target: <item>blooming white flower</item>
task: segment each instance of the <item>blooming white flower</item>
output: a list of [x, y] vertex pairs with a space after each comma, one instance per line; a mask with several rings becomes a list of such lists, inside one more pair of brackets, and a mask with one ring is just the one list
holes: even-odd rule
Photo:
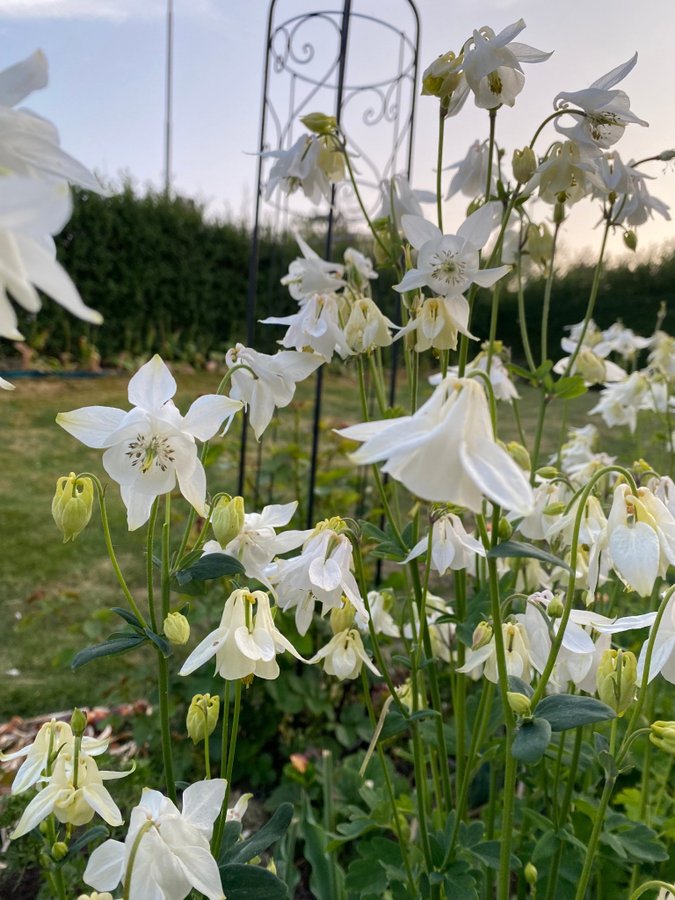
[[301, 545], [312, 532], [308, 530], [289, 530], [277, 535], [276, 529], [289, 523], [297, 509], [298, 500], [287, 504], [266, 506], [260, 513], [245, 513], [242, 531], [223, 547], [216, 541], [208, 541], [204, 546], [204, 553], [224, 552], [238, 559], [244, 567], [247, 577], [256, 579], [270, 588], [268, 568], [275, 556], [295, 549]]
[[210, 853], [209, 841], [225, 795], [226, 780], [217, 778], [191, 784], [183, 793], [181, 811], [158, 791], [144, 789], [140, 803], [131, 813], [129, 829], [125, 841], [108, 840], [94, 850], [90, 857], [83, 877], [85, 882], [98, 890], [114, 890], [128, 875], [127, 867], [131, 865], [130, 897], [146, 900], [183, 900], [194, 888], [211, 900], [224, 900], [217, 862]]
[[129, 773], [99, 771], [93, 758], [84, 752], [79, 753], [77, 761], [77, 778], [73, 747], [68, 746], [62, 748], [57, 757], [47, 783], [28, 804], [11, 836], [14, 840], [29, 832], [48, 816], [53, 813], [60, 822], [76, 825], [87, 824], [97, 812], [111, 827], [121, 825], [123, 820], [120, 812], [113, 799], [103, 784], [103, 780], [125, 777]]
[[341, 324], [340, 314], [341, 304], [347, 303], [344, 299], [333, 293], [317, 293], [303, 301], [298, 312], [285, 317], [269, 317], [261, 322], [265, 324], [280, 324], [290, 326], [280, 342], [285, 348], [294, 348], [300, 351], [312, 350], [326, 361], [330, 361], [336, 351], [343, 359], [352, 354]]
[[383, 470], [422, 499], [464, 506], [475, 512], [481, 511], [484, 497], [503, 507], [527, 515], [531, 510], [533, 501], [532, 490], [523, 472], [495, 440], [484, 390], [475, 379], [463, 379], [447, 376], [414, 415], [360, 424], [337, 431], [344, 437], [364, 443], [350, 458], [359, 465], [385, 460]]
[[351, 303], [349, 316], [344, 329], [344, 336], [352, 352], [356, 354], [369, 352], [375, 348], [389, 346], [392, 342], [393, 338], [390, 330], [396, 327], [380, 310], [373, 300], [368, 297], [359, 297]]
[[280, 608], [286, 611], [295, 607], [295, 620], [298, 631], [303, 635], [308, 631], [316, 601], [322, 603], [322, 615], [333, 609], [341, 607], [343, 595], [350, 601], [361, 621], [368, 622], [368, 615], [353, 573], [353, 547], [347, 535], [335, 532], [330, 519], [312, 531], [304, 543], [300, 556], [285, 560], [278, 560], [276, 565], [275, 586]]
[[239, 401], [217, 395], [204, 395], [192, 404], [185, 417], [180, 414], [172, 400], [177, 388], [174, 378], [160, 356], [156, 355], [138, 370], [129, 382], [128, 396], [133, 408], [127, 412], [115, 408], [96, 406], [82, 408], [57, 415], [57, 423], [86, 446], [105, 449], [103, 465], [110, 476], [120, 485], [121, 495], [127, 509], [128, 529], [133, 530], [147, 522], [155, 497], [173, 491], [177, 479], [182, 494], [201, 515], [206, 515], [206, 482], [204, 469], [198, 457], [195, 439], [205, 441], [212, 438], [226, 419], [230, 419], [242, 407]]
[[624, 132], [627, 124], [638, 124], [646, 127], [648, 123], [638, 118], [630, 109], [630, 100], [623, 90], [614, 90], [615, 85], [628, 75], [637, 62], [638, 56], [636, 52], [631, 59], [613, 69], [592, 83], [588, 89], [572, 92], [560, 92], [554, 100], [554, 108], [564, 109], [574, 117], [574, 110], [569, 108], [570, 104], [579, 108], [585, 115], [576, 117], [576, 124], [571, 127], [564, 127], [558, 118], [555, 124], [556, 129], [581, 144], [587, 145], [591, 150], [610, 147], [620, 139]]
[[609, 328], [602, 331], [602, 341], [609, 345], [611, 352], [617, 352], [625, 361], [632, 361], [640, 350], [645, 349], [651, 346], [653, 342], [653, 338], [648, 338], [637, 335], [633, 330], [624, 326], [622, 322], [615, 322]]
[[[668, 601], [658, 628], [653, 647], [648, 676], [648, 684], [660, 673], [670, 684], [675, 684], [675, 595]], [[646, 653], [652, 631], [643, 645], [638, 660], [638, 678], [642, 679], [646, 663]], [[627, 623], [631, 627], [641, 627], [645, 624], [643, 615], [637, 624]], [[653, 625], [655, 614], [651, 613], [652, 620], [649, 624]], [[615, 623], [615, 627], [621, 624], [620, 620]]]
[[[487, 174], [489, 157], [488, 142], [475, 140], [470, 147], [464, 159], [449, 166], [450, 169], [457, 169], [451, 180], [445, 200], [451, 199], [455, 194], [460, 193], [472, 199], [485, 194], [487, 183]], [[492, 174], [490, 185], [490, 193], [494, 192], [496, 180]]]
[[[487, 555], [482, 543], [467, 533], [459, 517], [454, 512], [440, 517], [433, 522], [431, 533], [431, 567], [442, 576], [450, 569], [455, 570], [465, 569], [473, 564], [473, 557]], [[413, 548], [404, 561], [406, 563], [427, 553], [429, 539], [429, 535], [425, 535]]]
[[[623, 381], [626, 377], [626, 371], [610, 360], [604, 358], [597, 353], [596, 348], [592, 349], [582, 348], [577, 355], [570, 370], [570, 374], [580, 374], [584, 379], [584, 383], [588, 386], [595, 384], [604, 384]], [[563, 357], [553, 367], [553, 371], [557, 374], [564, 374], [567, 370], [571, 357]]]
[[529, 515], [522, 518], [518, 525], [518, 531], [526, 538], [530, 540], [542, 540], [552, 533], [551, 529], [559, 517], [546, 513], [548, 508], [567, 499], [568, 491], [565, 484], [560, 481], [553, 481], [543, 480], [534, 487], [534, 503], [533, 510]]
[[417, 266], [407, 271], [399, 284], [394, 285], [394, 289], [403, 293], [428, 285], [436, 294], [443, 296], [462, 294], [473, 282], [482, 287], [490, 287], [511, 270], [509, 265], [488, 269], [480, 269], [479, 251], [486, 244], [495, 223], [496, 204], [488, 203], [470, 215], [459, 228], [456, 235], [444, 235], [437, 226], [418, 216], [403, 216], [402, 223], [405, 235], [412, 246], [418, 250]]
[[[7, 754], [0, 752], [0, 761], [4, 762], [25, 757], [12, 782], [12, 794], [19, 794], [38, 782], [48, 766], [50, 760], [63, 750], [72, 753], [75, 739], [70, 724], [53, 719], [41, 726], [33, 742], [14, 752]], [[108, 739], [93, 738], [84, 735], [81, 740], [81, 750], [90, 756], [97, 756], [106, 751], [109, 742]]]
[[0, 177], [0, 297], [0, 336], [13, 340], [24, 340], [17, 326], [17, 317], [9, 301], [9, 295], [28, 312], [35, 313], [42, 307], [37, 289], [40, 289], [75, 316], [94, 324], [102, 323], [101, 315], [84, 304], [74, 284], [56, 258], [56, 249], [51, 235], [57, 234], [70, 218], [72, 206], [69, 188], [62, 182], [44, 181], [22, 176], [6, 175]]
[[416, 298], [409, 312], [410, 316], [408, 323], [398, 331], [397, 338], [415, 334], [414, 350], [419, 353], [432, 348], [439, 349], [457, 349], [458, 332], [472, 339], [476, 339], [468, 330], [470, 311], [468, 302], [463, 295], [427, 298], [420, 293]]
[[380, 675], [379, 671], [372, 662], [366, 653], [360, 633], [356, 628], [350, 628], [335, 634], [326, 646], [320, 649], [308, 662], [315, 663], [323, 661], [323, 668], [327, 674], [336, 676], [341, 680], [355, 679], [360, 674], [363, 663], [376, 675]]
[[34, 91], [46, 87], [48, 80], [48, 69], [46, 57], [39, 49], [22, 61], [0, 72], [0, 170], [34, 178], [51, 180], [62, 179], [92, 191], [101, 192], [101, 185], [88, 169], [61, 149], [58, 132], [52, 123], [24, 108], [17, 109], [13, 108]]
[[559, 202], [573, 204], [586, 196], [593, 187], [602, 191], [603, 184], [592, 162], [583, 157], [580, 147], [574, 141], [554, 142], [549, 150], [545, 159], [541, 162], [527, 187], [528, 193], [539, 187], [539, 198], [548, 203], [554, 204]]
[[374, 268], [372, 260], [359, 251], [352, 247], [348, 247], [345, 251], [343, 256], [345, 265], [345, 272], [350, 282], [359, 287], [365, 285], [368, 281], [377, 279], [379, 277]]
[[[516, 617], [517, 621], [502, 623], [502, 629], [507, 673], [520, 678], [527, 683], [531, 682], [532, 674], [532, 665], [530, 643], [527, 630], [524, 623], [524, 615]], [[489, 642], [476, 650], [471, 649], [467, 651], [465, 664], [456, 671], [463, 674], [470, 674], [483, 666], [483, 673], [488, 680], [494, 683], [498, 683], [498, 677], [495, 639], [493, 635]]]
[[494, 109], [502, 105], [514, 106], [516, 97], [523, 88], [525, 79], [520, 63], [536, 63], [546, 61], [552, 54], [541, 51], [513, 40], [526, 26], [522, 18], [497, 34], [489, 26], [484, 26], [478, 30], [474, 30], [472, 38], [465, 43], [463, 49], [463, 70], [468, 86], [474, 94], [476, 107], [487, 109]]
[[275, 408], [282, 408], [289, 405], [294, 396], [297, 383], [304, 380], [324, 362], [323, 358], [315, 354], [292, 351], [280, 351], [272, 357], [238, 343], [226, 353], [226, 362], [229, 369], [242, 365], [248, 367], [238, 369], [232, 373], [230, 397], [234, 400], [242, 401], [249, 413], [249, 420], [258, 441], [271, 421]]
[[[245, 588], [234, 591], [225, 603], [219, 627], [205, 637], [189, 656], [181, 668], [179, 675], [187, 675], [194, 671], [214, 656], [216, 657], [216, 672], [224, 679], [230, 681], [253, 675], [268, 680], [277, 678], [280, 671], [276, 658], [277, 653], [288, 651], [297, 659], [303, 660], [293, 646], [275, 626], [270, 607], [268, 595], [261, 591], [248, 592]], [[254, 602], [256, 606], [255, 615], [252, 610]]]
[[399, 228], [403, 214], [423, 217], [423, 213], [421, 203], [430, 203], [435, 202], [435, 194], [427, 191], [413, 190], [405, 176], [398, 173], [391, 178], [380, 182], [380, 190], [382, 203], [374, 219], [393, 219]]
[[[375, 633], [391, 637], [400, 637], [400, 630], [389, 610], [390, 602], [393, 598], [391, 590], [379, 591], [368, 591], [367, 596], [371, 622]], [[355, 620], [359, 629], [365, 633], [369, 632], [368, 621], [357, 616]]]
[[[481, 350], [467, 366], [467, 372], [482, 371], [488, 375], [494, 392], [495, 399], [510, 402], [514, 399], [520, 399], [518, 392], [499, 353], [497, 347], [490, 358], [486, 343]], [[429, 377], [429, 384], [439, 384], [442, 379], [442, 373], [437, 373]], [[449, 367], [448, 372], [457, 375], [458, 367]]]
[[606, 385], [601, 392], [599, 402], [589, 411], [589, 415], [600, 414], [608, 426], [627, 425], [633, 435], [637, 426], [638, 411], [647, 410], [665, 412], [667, 400], [666, 384], [653, 382], [648, 373], [638, 371], [629, 375], [625, 380]]
[[344, 266], [321, 259], [317, 253], [296, 233], [295, 238], [303, 254], [303, 258], [297, 258], [290, 263], [288, 274], [281, 279], [281, 285], [288, 286], [291, 297], [299, 302], [317, 293], [327, 293], [337, 290], [346, 284], [342, 276], [344, 272]]
[[300, 136], [290, 148], [263, 152], [261, 157], [275, 159], [268, 178], [265, 197], [268, 201], [276, 189], [283, 194], [289, 195], [300, 189], [311, 202], [316, 205], [324, 199], [329, 201], [331, 196], [331, 181], [325, 165], [326, 160], [323, 156], [324, 149], [320, 136], [305, 134]]

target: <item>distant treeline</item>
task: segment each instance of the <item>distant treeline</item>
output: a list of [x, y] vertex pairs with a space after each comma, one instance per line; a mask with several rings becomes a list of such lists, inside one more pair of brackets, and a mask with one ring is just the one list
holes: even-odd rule
[[[140, 196], [129, 186], [109, 198], [77, 192], [72, 219], [57, 240], [59, 258], [77, 285], [86, 303], [104, 314], [104, 326], [92, 327], [69, 316], [49, 300], [34, 322], [23, 316], [21, 326], [30, 344], [43, 355], [56, 357], [65, 351], [74, 360], [88, 356], [94, 346], [106, 364], [159, 352], [167, 358], [180, 358], [198, 364], [227, 349], [235, 340], [245, 340], [250, 234], [243, 226], [207, 218], [202, 207], [192, 200], [152, 193]], [[675, 253], [658, 264], [648, 263], [606, 271], [596, 306], [595, 319], [602, 328], [619, 319], [640, 334], [651, 334], [661, 302], [674, 307]], [[297, 306], [279, 282], [298, 251], [292, 236], [274, 237], [265, 232], [260, 239], [256, 318], [291, 313]], [[548, 344], [555, 359], [564, 326], [583, 319], [594, 270], [582, 264], [556, 280], [553, 287]], [[498, 335], [519, 360], [522, 356], [515, 294], [503, 290], [500, 305]], [[532, 344], [538, 348], [544, 281], [529, 281], [526, 292], [526, 312]], [[488, 334], [490, 314], [489, 296], [478, 297], [471, 331], [482, 339]], [[394, 273], [384, 273], [375, 285], [386, 313], [393, 316], [397, 298], [390, 290]], [[259, 326], [255, 343], [258, 348], [272, 352], [282, 329]], [[348, 243], [359, 243], [343, 233], [335, 244], [334, 260]], [[664, 327], [674, 330], [675, 317], [670, 311]], [[313, 243], [320, 254], [325, 243], [319, 236]], [[320, 232], [322, 224], [319, 220], [312, 225]]]

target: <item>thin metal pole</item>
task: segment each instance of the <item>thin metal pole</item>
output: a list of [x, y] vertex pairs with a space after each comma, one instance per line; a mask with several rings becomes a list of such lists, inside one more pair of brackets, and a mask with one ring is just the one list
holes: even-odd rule
[[169, 196], [171, 188], [172, 138], [173, 77], [173, 0], [167, 0], [166, 27], [166, 65], [165, 88], [165, 111], [164, 134], [164, 193]]
[[[320, 426], [323, 384], [323, 365], [316, 372], [315, 404], [314, 408], [311, 457], [308, 491], [307, 512], [307, 528], [313, 527], [314, 522], [314, 507], [316, 479], [320, 438]], [[337, 91], [336, 95], [335, 116], [339, 127], [341, 123], [342, 106], [351, 10], [351, 0], [345, 0], [343, 7], [340, 40], [340, 48]], [[331, 203], [329, 213], [324, 258], [329, 261], [332, 252], [333, 230], [335, 211], [335, 184], [331, 190]]]

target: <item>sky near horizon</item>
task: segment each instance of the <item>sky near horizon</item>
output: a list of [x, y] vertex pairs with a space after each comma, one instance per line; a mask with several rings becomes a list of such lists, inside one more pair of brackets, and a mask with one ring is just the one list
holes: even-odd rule
[[[51, 64], [49, 88], [31, 96], [25, 105], [56, 123], [65, 149], [107, 179], [118, 181], [124, 172], [140, 185], [162, 185], [165, 58], [165, 0], [0, 0], [0, 30], [4, 47], [0, 69], [24, 57], [40, 46]], [[670, 0], [648, 0], [639, 7], [631, 0], [548, 0], [417, 0], [420, 17], [420, 73], [440, 53], [459, 48], [474, 28], [489, 24], [497, 32], [522, 16], [528, 27], [516, 40], [555, 53], [546, 63], [523, 66], [526, 82], [514, 108], [502, 108], [497, 116], [497, 139], [510, 159], [513, 148], [526, 144], [540, 121], [552, 111], [553, 97], [561, 90], [579, 90], [638, 51], [638, 65], [619, 86], [629, 94], [632, 110], [651, 127], [629, 126], [617, 147], [623, 159], [642, 158], [675, 147], [675, 4]], [[174, 0], [174, 83], [172, 183], [176, 192], [199, 198], [215, 214], [251, 220], [254, 195], [258, 138], [267, 6], [266, 0]], [[418, 96], [413, 176], [414, 187], [432, 189], [435, 176], [437, 100]], [[463, 111], [446, 124], [444, 166], [462, 159], [473, 140], [487, 136], [487, 115], [469, 99]], [[583, 200], [566, 227], [565, 244], [571, 253], [591, 259], [599, 244], [598, 208]], [[354, 36], [350, 48], [350, 78], [376, 78], [386, 47]], [[412, 21], [406, 0], [352, 0], [353, 10], [394, 21], [405, 30]], [[654, 162], [645, 171], [656, 177], [649, 189], [675, 210], [675, 165]], [[639, 247], [657, 249], [675, 238], [674, 224], [657, 217], [638, 230]], [[277, 0], [275, 22], [312, 10], [342, 8], [342, 2]], [[446, 232], [456, 230], [465, 213], [464, 199], [446, 204]], [[611, 241], [613, 256], [626, 255], [618, 233]], [[317, 53], [331, 54], [332, 46], [317, 44]], [[556, 138], [552, 129], [542, 147]]]

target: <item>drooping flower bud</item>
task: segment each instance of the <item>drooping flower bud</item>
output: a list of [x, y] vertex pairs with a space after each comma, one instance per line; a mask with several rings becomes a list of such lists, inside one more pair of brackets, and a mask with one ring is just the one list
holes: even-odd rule
[[515, 441], [510, 441], [506, 446], [506, 448], [512, 458], [520, 468], [527, 472], [531, 471], [531, 461], [529, 453], [523, 445]]
[[546, 612], [550, 618], [558, 618], [562, 617], [564, 610], [564, 605], [560, 595], [554, 595], [546, 607]]
[[637, 236], [635, 232], [631, 230], [623, 232], [623, 240], [626, 247], [632, 251], [635, 251], [637, 246]]
[[524, 717], [530, 717], [532, 713], [530, 700], [526, 695], [521, 693], [507, 691], [507, 699], [511, 710], [519, 716]]
[[352, 604], [348, 600], [343, 600], [342, 606], [332, 609], [330, 615], [330, 624], [333, 635], [338, 634], [351, 628], [353, 624], [355, 616], [355, 610]]
[[315, 112], [306, 115], [300, 118], [301, 123], [310, 131], [320, 135], [333, 133], [337, 128], [337, 119], [333, 116], [329, 116], [323, 113]]
[[521, 150], [515, 149], [512, 160], [512, 166], [514, 177], [518, 183], [524, 184], [532, 178], [537, 168], [537, 160], [534, 151], [529, 146]]
[[219, 499], [212, 511], [211, 522], [215, 536], [220, 545], [224, 547], [231, 541], [240, 534], [244, 524], [245, 506], [242, 496], [230, 497], [226, 495]]
[[637, 677], [637, 659], [631, 651], [608, 649], [602, 654], [597, 673], [597, 689], [599, 698], [614, 710], [620, 718], [634, 700]]
[[163, 621], [163, 631], [165, 636], [171, 644], [180, 645], [186, 644], [190, 636], [190, 626], [186, 617], [181, 612], [170, 612]]
[[65, 543], [76, 538], [89, 522], [93, 508], [94, 490], [92, 479], [85, 477], [77, 478], [75, 474], [71, 472], [68, 476], [62, 476], [57, 481], [56, 489], [52, 504], [52, 515], [57, 526], [63, 535]]
[[59, 861], [63, 859], [67, 855], [68, 851], [68, 844], [62, 841], [57, 841], [52, 845], [51, 852], [52, 856], [54, 860]]
[[472, 637], [472, 644], [471, 649], [475, 651], [488, 644], [493, 639], [493, 626], [488, 622], [484, 620], [475, 627]]
[[220, 701], [218, 695], [202, 694], [195, 694], [191, 701], [186, 718], [186, 728], [189, 736], [195, 744], [208, 738], [214, 730], [218, 721]]
[[659, 720], [651, 724], [649, 738], [652, 743], [660, 749], [668, 753], [675, 755], [675, 721], [663, 721]]
[[537, 881], [538, 876], [538, 872], [536, 868], [532, 862], [528, 862], [524, 869], [524, 876], [527, 884], [531, 886], [535, 886]]

